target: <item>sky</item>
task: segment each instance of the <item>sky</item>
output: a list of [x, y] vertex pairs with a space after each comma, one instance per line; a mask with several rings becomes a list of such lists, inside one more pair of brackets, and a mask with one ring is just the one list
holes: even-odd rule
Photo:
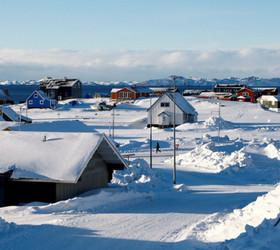
[[279, 14], [280, 6], [280, 0], [136, 0], [16, 0], [0, 0], [1, 21], [0, 26], [1, 33], [0, 46], [0, 79], [19, 80], [38, 79], [48, 75], [56, 77], [71, 76], [87, 80], [109, 81], [114, 80], [142, 80], [165, 77], [171, 74], [178, 74], [188, 77], [219, 78], [232, 76], [243, 77], [253, 75], [264, 77], [274, 77], [279, 76], [280, 62], [280, 18]]

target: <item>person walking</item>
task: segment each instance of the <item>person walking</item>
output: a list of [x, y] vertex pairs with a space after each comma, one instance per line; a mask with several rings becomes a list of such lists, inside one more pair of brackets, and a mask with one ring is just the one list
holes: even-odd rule
[[159, 141], [158, 143], [157, 141], [156, 148], [156, 153], [161, 152], [160, 147]]

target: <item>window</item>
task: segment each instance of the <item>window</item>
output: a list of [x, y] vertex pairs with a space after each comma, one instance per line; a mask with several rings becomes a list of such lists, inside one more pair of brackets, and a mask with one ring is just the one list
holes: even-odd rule
[[34, 98], [37, 98], [38, 96], [38, 94], [36, 92], [34, 95]]
[[33, 100], [29, 100], [28, 102], [31, 106], [33, 104]]
[[168, 102], [163, 102], [159, 105], [162, 107], [169, 107], [170, 105], [170, 103]]
[[243, 92], [243, 94], [241, 94], [245, 97], [248, 97], [249, 95], [249, 93], [247, 92]]
[[130, 97], [130, 93], [128, 92], [120, 92], [119, 95], [120, 93], [120, 98], [124, 98], [122, 99], [129, 98]]
[[44, 102], [43, 100], [40, 100], [40, 103], [41, 105], [45, 103]]

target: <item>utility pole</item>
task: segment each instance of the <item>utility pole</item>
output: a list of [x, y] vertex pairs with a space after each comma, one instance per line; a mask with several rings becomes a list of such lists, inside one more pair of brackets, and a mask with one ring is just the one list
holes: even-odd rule
[[112, 108], [112, 114], [113, 112], [112, 117], [113, 115], [112, 120], [112, 138], [114, 142], [114, 134], [115, 120], [115, 107]]
[[150, 127], [150, 167], [152, 170], [152, 149], [153, 151], [152, 144], [152, 108], [151, 110], [152, 102], [152, 96], [150, 93], [150, 107], [149, 112], [150, 112], [149, 116], [150, 124], [149, 123]]
[[173, 81], [173, 86], [174, 90], [173, 95], [173, 160], [174, 158], [173, 167], [173, 184], [176, 184], [176, 112], [176, 108], [175, 104], [176, 100], [176, 84], [175, 80], [179, 77], [175, 75], [170, 76], [170, 77]]
[[219, 109], [218, 110], [218, 115], [219, 119], [218, 124], [218, 138], [220, 141], [220, 137], [221, 123], [221, 115], [220, 102], [218, 102]]

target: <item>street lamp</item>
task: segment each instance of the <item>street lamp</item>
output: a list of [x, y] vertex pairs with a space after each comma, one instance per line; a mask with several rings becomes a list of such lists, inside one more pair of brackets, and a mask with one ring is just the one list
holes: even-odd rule
[[150, 123], [149, 121], [150, 125], [149, 123], [150, 127], [150, 167], [152, 170], [152, 108], [151, 110], [152, 104], [152, 96], [150, 92], [150, 107], [149, 112], [150, 112], [149, 117]]
[[175, 99], [176, 93], [175, 94], [176, 88], [176, 84], [175, 80], [178, 78], [182, 78], [180, 76], [172, 75], [170, 76], [171, 80], [172, 78], [174, 91], [173, 94], [173, 160], [174, 158], [173, 165], [173, 184], [176, 184], [176, 112], [175, 114], [176, 108], [175, 104], [176, 100], [176, 97]]

